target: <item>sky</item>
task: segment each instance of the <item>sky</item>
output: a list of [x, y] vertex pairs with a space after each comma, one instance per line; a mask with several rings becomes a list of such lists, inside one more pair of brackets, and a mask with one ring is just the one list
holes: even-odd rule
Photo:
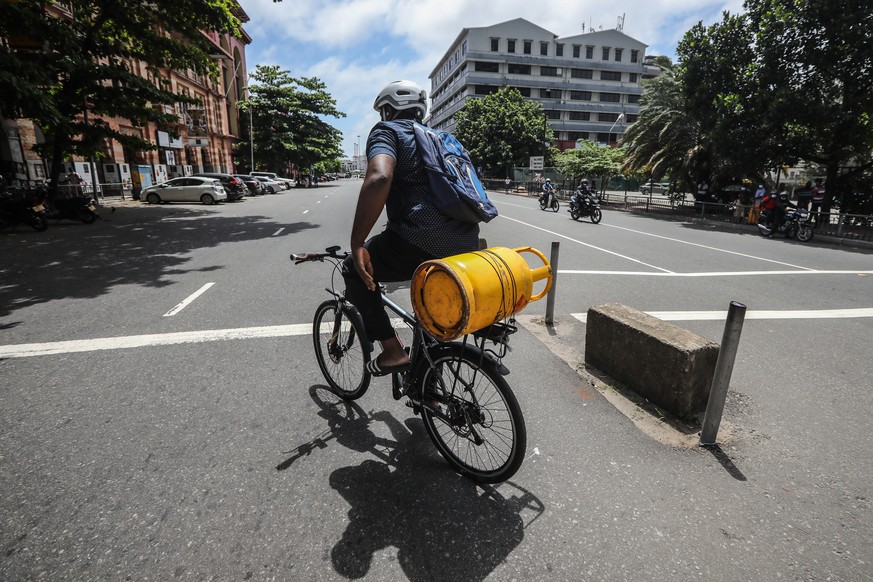
[[647, 55], [668, 55], [675, 60], [675, 48], [684, 33], [700, 20], [706, 25], [720, 21], [722, 12], [742, 13], [742, 0], [626, 0], [615, 2], [596, 0], [282, 0], [238, 0], [250, 19], [243, 27], [253, 40], [246, 50], [247, 67], [251, 71], [258, 65], [277, 65], [295, 77], [319, 77], [346, 118], [327, 118], [327, 122], [343, 133], [342, 147], [347, 157], [354, 155], [356, 142], [363, 150], [369, 130], [378, 120], [378, 114], [371, 108], [376, 95], [389, 81], [410, 79], [430, 91], [428, 76], [463, 28], [488, 26], [521, 17], [562, 37], [583, 33], [583, 29], [613, 29], [623, 17], [623, 32], [648, 45]]

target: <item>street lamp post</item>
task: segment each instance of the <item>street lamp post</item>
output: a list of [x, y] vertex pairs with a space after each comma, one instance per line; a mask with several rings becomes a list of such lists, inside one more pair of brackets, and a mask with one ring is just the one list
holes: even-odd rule
[[611, 141], [611, 137], [612, 131], [618, 123], [624, 119], [625, 115], [624, 113], [621, 113], [617, 118], [610, 128], [608, 134], [608, 140], [607, 145], [612, 142]]

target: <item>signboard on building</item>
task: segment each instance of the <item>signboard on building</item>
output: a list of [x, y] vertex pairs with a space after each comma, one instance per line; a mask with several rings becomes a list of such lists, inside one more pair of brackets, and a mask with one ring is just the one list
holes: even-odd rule
[[157, 132], [158, 144], [161, 147], [182, 149], [182, 142], [180, 137], [171, 137], [167, 132], [159, 131]]
[[531, 156], [530, 159], [529, 166], [531, 170], [543, 170], [544, 166], [544, 156]]

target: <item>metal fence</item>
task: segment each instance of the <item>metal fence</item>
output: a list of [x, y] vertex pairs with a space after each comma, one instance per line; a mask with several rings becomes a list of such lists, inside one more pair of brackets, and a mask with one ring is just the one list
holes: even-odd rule
[[[618, 193], [606, 193], [601, 196], [601, 204], [612, 209], [684, 218], [694, 218], [710, 221], [740, 225], [755, 225], [752, 205], [701, 202], [692, 200], [678, 201], [671, 201], [667, 198], [636, 195], [625, 195]], [[815, 212], [811, 215], [818, 234], [846, 239], [873, 242], [873, 216], [849, 214]]]

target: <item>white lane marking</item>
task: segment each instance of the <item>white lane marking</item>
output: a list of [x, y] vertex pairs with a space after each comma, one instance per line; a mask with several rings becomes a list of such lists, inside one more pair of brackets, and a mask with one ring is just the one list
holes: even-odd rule
[[[873, 317], [873, 308], [859, 308], [857, 309], [804, 310], [789, 310], [781, 311], [769, 310], [747, 311], [744, 319], [751, 320], [776, 319], [837, 319]], [[727, 311], [650, 311], [645, 313], [666, 321], [724, 321], [727, 317]], [[573, 313], [572, 316], [583, 323], [587, 323], [587, 313]]]
[[768, 262], [774, 263], [799, 269], [814, 270], [806, 267], [801, 266], [765, 258], [758, 256], [719, 248], [665, 236], [655, 234], [610, 224], [604, 226], [643, 235], [697, 247], [715, 251]]
[[209, 288], [215, 284], [213, 281], [202, 286], [201, 288], [174, 307], [171, 310], [164, 314], [164, 317], [173, 316], [179, 312], [201, 295], [206, 292]]
[[[312, 333], [313, 327], [312, 323], [284, 325], [169, 333], [113, 337], [38, 343], [0, 345], [0, 359], [28, 357], [107, 350], [124, 349], [215, 341], [284, 337], [308, 335]], [[396, 328], [405, 327], [405, 323], [398, 318], [391, 318], [392, 325]]]
[[309, 211], [310, 210], [307, 210], [303, 211], [303, 214], [307, 214]]
[[502, 218], [530, 227], [579, 244], [593, 249], [631, 261], [647, 267], [668, 273], [672, 273], [672, 271], [653, 265], [644, 262], [606, 249], [589, 244], [556, 232], [552, 231], [503, 215]]
[[838, 275], [842, 274], [863, 276], [869, 274], [873, 274], [871, 270], [850, 271], [846, 270], [824, 270], [776, 271], [744, 271], [722, 272], [678, 273], [673, 272], [669, 273], [656, 272], [624, 271], [566, 270], [559, 270], [558, 274], [612, 275], [658, 277], [726, 277], [772, 275], [819, 275], [823, 274]]
[[272, 236], [276, 236], [283, 232], [285, 229], [285, 227], [281, 227], [283, 228], [279, 228]]
[[[764, 258], [756, 255], [747, 254], [691, 242], [637, 230], [610, 224], [605, 224], [601, 223], [602, 226], [626, 231], [688, 245], [739, 256], [782, 265], [799, 269], [814, 270], [808, 268], [771, 259]], [[500, 203], [523, 208], [531, 208], [528, 206], [524, 206], [501, 201]], [[666, 269], [661, 269], [668, 272]]]
[[320, 201], [316, 201], [316, 204], [320, 204], [322, 202]]

